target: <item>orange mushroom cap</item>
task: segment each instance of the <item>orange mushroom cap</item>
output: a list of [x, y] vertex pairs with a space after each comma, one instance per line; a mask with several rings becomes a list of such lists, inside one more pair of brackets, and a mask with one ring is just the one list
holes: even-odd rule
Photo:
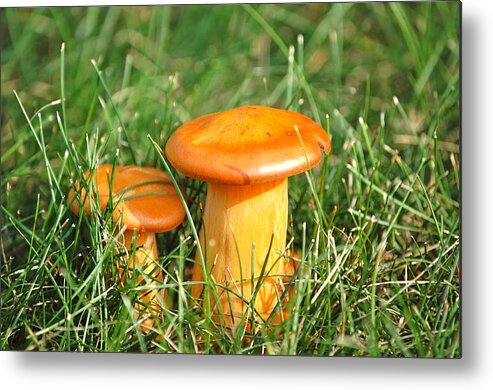
[[[179, 225], [185, 217], [185, 211], [178, 195], [168, 175], [158, 169], [150, 167], [126, 166], [121, 167], [105, 164], [98, 167], [94, 172], [92, 177], [94, 182], [92, 198], [94, 200], [98, 196], [101, 211], [108, 205], [111, 195], [113, 203], [113, 218], [116, 223], [121, 217], [121, 221], [129, 229], [143, 232], [154, 233], [168, 231]], [[86, 192], [86, 187], [81, 188], [79, 181], [76, 185], [77, 192], [71, 189], [68, 199], [72, 201], [71, 208], [74, 213], [79, 214], [81, 209], [88, 215], [91, 211], [90, 200]], [[90, 180], [90, 169], [83, 173], [86, 180]], [[77, 193], [80, 193], [80, 202], [74, 199]]]
[[283, 178], [303, 172], [319, 163], [322, 157], [322, 151], [329, 154], [331, 146], [329, 137], [322, 127], [309, 118], [299, 113], [263, 106], [241, 106], [227, 111], [206, 115], [195, 119], [183, 125], [175, 131], [166, 144], [166, 155], [173, 166], [187, 176], [206, 181], [235, 185], [257, 184]]

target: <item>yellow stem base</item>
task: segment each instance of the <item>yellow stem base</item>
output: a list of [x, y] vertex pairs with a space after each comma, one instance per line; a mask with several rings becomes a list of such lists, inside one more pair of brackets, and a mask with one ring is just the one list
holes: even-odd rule
[[[204, 214], [204, 224], [200, 236], [200, 244], [205, 257], [209, 283], [215, 281], [217, 297], [210, 291], [209, 296], [214, 321], [223, 323], [230, 327], [238, 325], [245, 314], [253, 316], [258, 320], [267, 320], [277, 305], [283, 292], [287, 272], [292, 272], [289, 261], [282, 255], [285, 249], [288, 209], [287, 179], [263, 184], [240, 186], [233, 186], [209, 183]], [[192, 279], [197, 282], [204, 281], [203, 267], [198, 255]], [[197, 298], [203, 293], [203, 283], [192, 286], [192, 295]], [[280, 323], [283, 317], [281, 304], [274, 315], [273, 323]], [[253, 297], [254, 303], [250, 305]]]
[[154, 319], [161, 312], [165, 299], [164, 293], [156, 287], [164, 280], [161, 270], [156, 260], [158, 257], [156, 239], [154, 233], [136, 233], [130, 230], [123, 231], [123, 243], [130, 255], [125, 257], [127, 263], [126, 266], [119, 265], [119, 274], [122, 285], [127, 284], [130, 279], [135, 287], [149, 286], [149, 289], [145, 289], [139, 292], [137, 301], [134, 305], [134, 311], [136, 318], [142, 319], [140, 323], [141, 329], [145, 334], [149, 333], [154, 324]]

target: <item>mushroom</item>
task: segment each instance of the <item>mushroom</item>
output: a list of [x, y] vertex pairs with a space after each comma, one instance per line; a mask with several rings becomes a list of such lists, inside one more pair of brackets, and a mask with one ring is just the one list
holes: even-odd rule
[[[138, 301], [134, 305], [135, 315], [142, 320], [140, 327], [143, 332], [149, 333], [154, 323], [154, 319], [159, 312], [165, 300], [165, 295], [157, 289], [164, 279], [157, 261], [158, 256], [155, 233], [168, 231], [178, 226], [184, 218], [185, 212], [180, 199], [168, 175], [162, 171], [151, 167], [125, 166], [121, 167], [105, 164], [98, 167], [92, 174], [90, 170], [84, 171], [85, 185], [76, 182], [76, 191], [71, 190], [69, 196], [72, 211], [78, 215], [81, 211], [90, 216], [94, 211], [91, 205], [98, 199], [100, 210], [104, 210], [111, 201], [113, 209], [113, 221], [121, 226], [117, 236], [127, 253], [116, 262], [121, 285], [125, 285], [128, 280], [132, 279], [136, 287], [146, 286], [138, 294]], [[87, 196], [87, 189], [89, 189], [91, 196]], [[93, 179], [93, 186], [88, 182]]]
[[[282, 308], [273, 312], [283, 294], [286, 272], [293, 274], [294, 269], [283, 254], [285, 249], [288, 211], [288, 177], [305, 171], [317, 165], [322, 158], [323, 152], [329, 153], [331, 146], [329, 136], [316, 122], [299, 113], [262, 106], [244, 106], [226, 111], [202, 116], [183, 125], [174, 132], [166, 144], [166, 155], [171, 164], [185, 175], [208, 182], [207, 193], [203, 217], [203, 224], [199, 238], [205, 264], [196, 260], [192, 278], [195, 282], [190, 293], [197, 298], [202, 294], [206, 280], [213, 280], [218, 287], [216, 296], [211, 296], [212, 319], [235, 328], [245, 317], [247, 312], [257, 320], [267, 321], [271, 315], [274, 325], [283, 321]], [[204, 265], [211, 279], [204, 278]]]

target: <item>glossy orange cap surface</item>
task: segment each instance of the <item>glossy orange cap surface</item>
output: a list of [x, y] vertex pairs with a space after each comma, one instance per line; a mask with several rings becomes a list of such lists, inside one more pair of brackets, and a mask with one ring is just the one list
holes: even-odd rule
[[329, 137], [322, 127], [309, 118], [299, 113], [263, 106], [241, 106], [227, 111], [206, 115], [195, 119], [181, 126], [169, 139], [166, 145], [166, 155], [172, 165], [187, 176], [206, 181], [237, 185], [263, 183], [297, 174], [317, 165], [321, 160], [323, 152], [329, 153], [331, 146]]
[[[182, 203], [168, 175], [162, 171], [151, 167], [125, 166], [121, 167], [105, 164], [98, 167], [92, 175], [93, 184], [90, 186], [91, 174], [89, 170], [83, 173], [86, 180], [85, 185], [81, 187], [80, 183], [76, 183], [77, 192], [70, 191], [69, 198], [72, 202], [71, 208], [74, 213], [79, 214], [81, 207], [86, 214], [91, 214], [91, 199], [87, 195], [86, 187], [92, 190], [92, 201], [99, 200], [99, 206], [102, 211], [108, 204], [111, 196], [113, 204], [113, 217], [116, 222], [120, 220], [129, 229], [144, 232], [163, 232], [173, 229], [183, 221], [185, 213]], [[74, 199], [77, 193], [80, 199]]]

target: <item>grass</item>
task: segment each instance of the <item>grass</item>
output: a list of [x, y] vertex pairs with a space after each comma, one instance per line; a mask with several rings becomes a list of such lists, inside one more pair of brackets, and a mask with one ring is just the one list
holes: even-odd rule
[[[55, 351], [150, 351], [154, 352], [406, 357], [460, 357], [460, 274], [459, 3], [455, 2], [281, 5], [238, 5], [198, 6], [2, 9], [2, 100], [1, 349]], [[296, 297], [292, 302], [294, 314], [278, 337], [263, 331], [248, 335], [248, 343], [216, 326], [194, 306], [189, 293], [189, 270], [195, 251], [206, 186], [173, 170], [159, 151], [175, 128], [194, 117], [245, 104], [264, 104], [302, 112], [322, 124], [332, 136], [332, 153], [312, 172], [290, 178], [289, 243], [303, 258], [292, 284]], [[170, 170], [176, 182], [184, 185], [189, 214], [181, 227], [158, 236], [160, 258], [173, 306], [166, 309], [154, 333], [143, 335], [131, 314], [137, 291], [134, 285], [119, 286], [114, 263], [119, 243], [111, 237], [116, 228], [107, 211], [91, 218], [73, 215], [66, 195], [85, 170], [103, 163], [148, 165]]]

